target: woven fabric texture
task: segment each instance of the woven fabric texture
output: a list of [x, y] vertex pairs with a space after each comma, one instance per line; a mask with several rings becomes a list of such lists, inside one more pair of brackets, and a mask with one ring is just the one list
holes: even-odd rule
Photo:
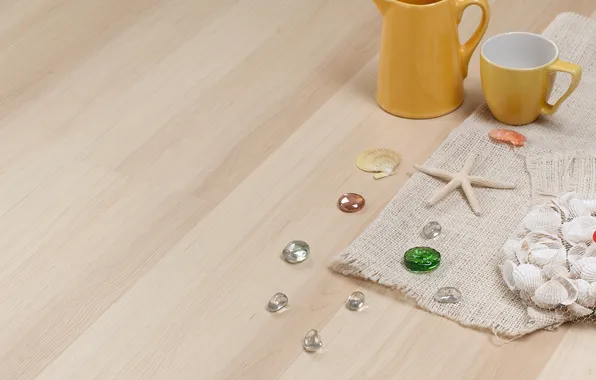
[[[543, 199], [551, 198], [554, 196], [561, 195], [571, 191], [583, 198], [590, 199], [596, 198], [596, 159], [593, 155], [578, 151], [577, 152], [564, 154], [560, 153], [548, 154], [537, 156], [529, 156], [527, 159], [527, 168], [530, 175], [532, 188], [532, 197], [536, 203], [542, 203]], [[596, 131], [596, 121], [592, 125]]]
[[[369, 280], [401, 291], [416, 301], [421, 308], [456, 321], [462, 325], [490, 330], [502, 336], [518, 336], [556, 324], [551, 318], [530, 317], [526, 307], [505, 285], [498, 266], [503, 260], [502, 246], [534, 203], [546, 197], [574, 190], [582, 197], [596, 198], [596, 160], [594, 156], [596, 120], [596, 23], [580, 15], [563, 12], [542, 33], [559, 45], [561, 58], [582, 65], [584, 74], [580, 86], [555, 114], [518, 129], [528, 138], [527, 146], [514, 149], [506, 145], [491, 142], [486, 134], [492, 128], [508, 128], [494, 119], [485, 105], [476, 110], [466, 121], [456, 128], [426, 162], [425, 166], [441, 168], [453, 172], [459, 171], [470, 152], [479, 154], [471, 174], [517, 184], [516, 190], [473, 188], [483, 209], [481, 216], [474, 215], [461, 191], [455, 191], [433, 207], [426, 206], [426, 201], [444, 182], [421, 173], [414, 174], [375, 220], [331, 265], [332, 271]], [[442, 262], [439, 268], [427, 275], [408, 272], [403, 265], [403, 252], [414, 246], [430, 246], [442, 252]], [[433, 298], [436, 291], [446, 285], [461, 289], [463, 300], [457, 304], [439, 304]], [[443, 227], [443, 234], [437, 240], [425, 240], [420, 237], [420, 230], [428, 221], [438, 221]], [[565, 91], [569, 82], [564, 75], [558, 74], [552, 97], [556, 98]]]

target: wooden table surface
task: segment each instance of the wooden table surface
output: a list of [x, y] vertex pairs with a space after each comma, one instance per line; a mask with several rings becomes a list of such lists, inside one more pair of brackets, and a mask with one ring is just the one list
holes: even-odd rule
[[[407, 178], [412, 164], [424, 161], [454, 127], [461, 123], [483, 100], [479, 82], [477, 54], [472, 60], [465, 104], [450, 116], [424, 121], [403, 120], [381, 112], [374, 99], [381, 19], [371, 0], [0, 0], [0, 353], [0, 380], [162, 379], [166, 380], [267, 379], [596, 379], [596, 327], [568, 326], [553, 332], [540, 332], [505, 345], [489, 333], [468, 329], [418, 309], [394, 291], [329, 272], [328, 263], [375, 218]], [[575, 11], [596, 19], [595, 0], [494, 0], [488, 35], [515, 30], [541, 32], [560, 11]], [[355, 168], [354, 159], [361, 150], [378, 146], [392, 147], [405, 155], [399, 174], [377, 182]], [[280, 259], [281, 248], [292, 239], [304, 239], [313, 247], [310, 260], [292, 267]], [[361, 213], [346, 215], [335, 209], [336, 197], [347, 191], [363, 193], [368, 204]], [[322, 354], [306, 354], [300, 345], [305, 332], [320, 329], [326, 348]], [[279, 290], [289, 295], [291, 310], [275, 316], [264, 310], [268, 298]], [[359, 288], [367, 294], [369, 309], [354, 314], [343, 308], [346, 297]], [[469, 10], [459, 30], [465, 37], [476, 27], [479, 11]]]

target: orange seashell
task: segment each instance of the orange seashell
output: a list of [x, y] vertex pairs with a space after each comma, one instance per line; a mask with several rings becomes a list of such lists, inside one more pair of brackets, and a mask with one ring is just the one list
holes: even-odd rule
[[519, 133], [512, 130], [504, 129], [493, 129], [488, 132], [489, 137], [497, 141], [502, 142], [510, 143], [514, 146], [524, 146], [527, 140], [525, 136]]

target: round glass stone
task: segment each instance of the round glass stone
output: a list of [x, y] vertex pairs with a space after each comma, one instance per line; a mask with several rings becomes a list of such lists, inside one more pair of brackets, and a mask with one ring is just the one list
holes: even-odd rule
[[456, 303], [460, 302], [462, 296], [460, 291], [456, 288], [452, 287], [443, 287], [438, 290], [435, 294], [435, 300], [440, 303]]
[[413, 272], [427, 272], [435, 269], [439, 266], [441, 257], [440, 253], [436, 250], [428, 247], [415, 247], [406, 251], [404, 255], [404, 263], [407, 269]]
[[361, 195], [354, 193], [346, 193], [339, 197], [337, 204], [338, 208], [342, 211], [348, 213], [353, 213], [359, 211], [364, 207], [365, 203], [365, 199]]
[[421, 232], [421, 236], [426, 239], [434, 239], [438, 237], [441, 233], [442, 232], [442, 228], [440, 224], [439, 223], [435, 221], [431, 221], [424, 226]]
[[303, 347], [305, 351], [310, 352], [315, 352], [321, 349], [323, 345], [322, 341], [318, 333], [318, 331], [313, 329], [308, 332], [305, 336], [303, 343]]
[[276, 312], [282, 309], [287, 306], [288, 302], [288, 298], [285, 294], [281, 293], [275, 293], [269, 301], [267, 306], [267, 310], [271, 312]]
[[305, 241], [295, 240], [288, 243], [282, 252], [282, 256], [285, 261], [292, 264], [304, 262], [308, 257], [310, 253], [310, 247]]
[[362, 309], [364, 307], [365, 303], [365, 297], [363, 293], [359, 291], [352, 293], [348, 299], [347, 298], [346, 306], [349, 310], [358, 311]]

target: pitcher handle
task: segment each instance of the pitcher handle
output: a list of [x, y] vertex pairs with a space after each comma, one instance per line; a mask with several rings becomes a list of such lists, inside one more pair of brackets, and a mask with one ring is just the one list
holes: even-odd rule
[[474, 33], [466, 43], [460, 46], [460, 54], [462, 65], [462, 72], [463, 78], [466, 78], [468, 74], [468, 67], [472, 55], [485, 33], [487, 29], [490, 17], [490, 9], [487, 0], [456, 0], [457, 22], [458, 26], [461, 21], [464, 11], [468, 6], [475, 5], [479, 6], [482, 11], [482, 18], [479, 25]]

